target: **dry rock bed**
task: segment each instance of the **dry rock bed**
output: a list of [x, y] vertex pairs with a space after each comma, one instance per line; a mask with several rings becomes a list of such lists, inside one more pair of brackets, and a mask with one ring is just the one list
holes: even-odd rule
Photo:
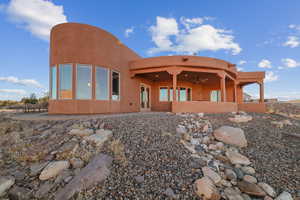
[[0, 114], [0, 199], [152, 199], [208, 199], [249, 200], [253, 199], [276, 200], [300, 199], [300, 121], [280, 115], [247, 113], [236, 113], [219, 114], [185, 113], [178, 114], [166, 113], [140, 113], [136, 114], [108, 115], [106, 117], [62, 120], [20, 120], [14, 119], [4, 113]]

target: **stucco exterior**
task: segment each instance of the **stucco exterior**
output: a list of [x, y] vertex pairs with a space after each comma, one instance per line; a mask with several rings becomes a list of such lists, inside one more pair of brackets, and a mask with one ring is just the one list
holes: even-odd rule
[[[132, 50], [125, 46], [113, 35], [99, 28], [89, 25], [74, 23], [64, 23], [56, 26], [51, 30], [50, 45], [50, 69], [55, 68], [56, 70], [55, 96], [51, 87], [53, 83], [50, 75], [50, 91], [52, 97], [49, 102], [49, 114], [85, 114], [108, 113], [151, 111], [188, 112], [206, 112], [211, 113], [236, 111], [240, 110], [260, 112], [265, 112], [263, 89], [264, 72], [237, 72], [235, 65], [223, 60], [212, 58], [196, 56], [166, 56], [147, 58], [142, 58]], [[91, 66], [91, 83], [90, 87], [92, 91], [91, 99], [77, 99], [76, 90], [76, 81], [77, 65], [84, 64]], [[104, 100], [97, 100], [96, 95], [96, 67], [100, 66], [107, 69], [109, 73], [108, 78], [108, 99]], [[67, 94], [63, 94], [69, 99], [60, 99], [60, 70], [59, 66], [63, 64], [71, 64], [72, 68], [72, 90]], [[260, 86], [260, 102], [255, 104], [243, 103], [243, 86], [252, 83], [258, 83]], [[112, 100], [112, 71], [119, 72], [119, 100]], [[211, 102], [211, 91], [219, 91], [221, 99], [216, 102]], [[167, 100], [160, 99], [161, 94], [164, 89], [164, 95], [169, 96]], [[178, 88], [179, 93], [171, 88]]]

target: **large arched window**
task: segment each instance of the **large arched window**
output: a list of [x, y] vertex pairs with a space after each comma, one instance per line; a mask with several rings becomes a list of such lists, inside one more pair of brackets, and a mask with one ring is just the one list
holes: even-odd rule
[[93, 68], [89, 65], [85, 65], [79, 64], [77, 65], [76, 78], [76, 99], [91, 99], [92, 97], [92, 72], [91, 68]]
[[59, 67], [59, 99], [72, 99], [72, 65], [70, 64], [60, 64]]
[[96, 70], [96, 99], [99, 100], [108, 100], [109, 96], [109, 70], [107, 68], [99, 67], [97, 65]]
[[54, 66], [50, 68], [50, 98], [53, 99], [57, 99], [57, 68], [58, 67]]

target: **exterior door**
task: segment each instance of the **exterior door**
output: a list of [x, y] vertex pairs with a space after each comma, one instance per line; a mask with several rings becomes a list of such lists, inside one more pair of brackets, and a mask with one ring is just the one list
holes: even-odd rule
[[140, 91], [140, 110], [143, 111], [149, 111], [151, 110], [150, 105], [151, 101], [150, 103], [150, 86], [149, 86], [145, 84], [141, 84]]

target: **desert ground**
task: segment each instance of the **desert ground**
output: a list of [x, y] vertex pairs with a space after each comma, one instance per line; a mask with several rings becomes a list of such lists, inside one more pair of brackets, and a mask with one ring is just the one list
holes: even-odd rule
[[268, 113], [227, 113], [223, 114], [183, 113], [178, 114], [154, 112], [84, 116], [66, 116], [60, 115], [50, 116], [46, 113], [28, 113], [0, 112], [0, 199], [186, 199], [214, 199], [243, 200], [260, 199], [269, 200], [273, 199], [280, 200], [300, 199], [300, 105], [273, 103], [268, 105]]

